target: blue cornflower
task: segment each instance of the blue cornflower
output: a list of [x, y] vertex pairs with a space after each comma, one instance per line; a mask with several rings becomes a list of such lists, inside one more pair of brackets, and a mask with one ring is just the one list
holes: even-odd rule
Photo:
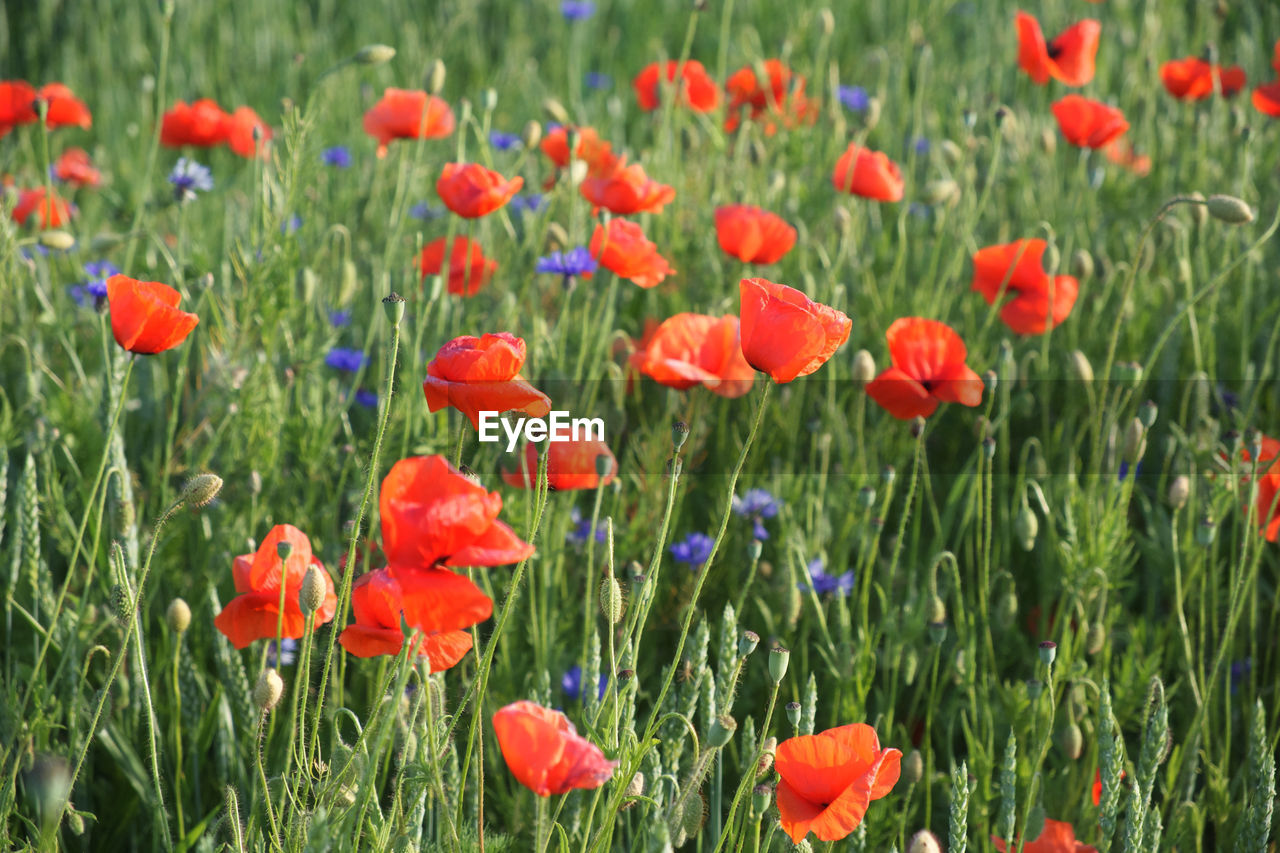
[[347, 372], [356, 372], [364, 366], [367, 360], [363, 352], [357, 349], [334, 348], [326, 355], [325, 363], [328, 367]]
[[355, 393], [354, 398], [358, 404], [367, 408], [377, 408], [378, 404], [378, 396], [375, 392], [365, 389], [358, 389]]
[[866, 111], [870, 104], [870, 98], [867, 92], [862, 86], [838, 86], [838, 98], [841, 104], [851, 111], [860, 113]]
[[[806, 565], [812, 581], [814, 591], [820, 595], [832, 593], [839, 593], [842, 597], [846, 597], [852, 592], [854, 584], [854, 571], [850, 569], [840, 575], [831, 575], [825, 572], [823, 559], [817, 556]], [[805, 589], [805, 585], [803, 583], [796, 585], [801, 589]]]
[[931, 144], [927, 138], [923, 137], [916, 137], [907, 143], [914, 151], [917, 156], [924, 156], [928, 154], [931, 148]]
[[84, 306], [90, 304], [90, 300], [101, 300], [107, 297], [106, 279], [121, 272], [114, 264], [106, 261], [95, 261], [84, 265], [85, 272], [91, 278], [87, 281], [72, 286], [68, 289], [71, 296], [78, 305]]
[[715, 541], [709, 535], [699, 532], [692, 532], [683, 541], [673, 543], [668, 550], [677, 562], [688, 564], [694, 572], [703, 565], [709, 558]]
[[588, 88], [595, 90], [603, 90], [613, 88], [613, 77], [606, 73], [593, 71], [585, 73], [585, 83]]
[[589, 0], [562, 0], [561, 5], [561, 13], [566, 20], [574, 21], [583, 20], [592, 16], [595, 10], [595, 4]]
[[198, 191], [209, 191], [214, 187], [211, 172], [209, 168], [197, 162], [184, 157], [179, 159], [168, 177], [169, 182], [174, 186], [175, 198], [179, 201], [187, 201], [195, 199]]
[[489, 133], [489, 140], [492, 147], [497, 150], [502, 151], [507, 151], [521, 146], [521, 139], [518, 135], [495, 130]]
[[321, 157], [324, 164], [337, 168], [345, 169], [351, 166], [352, 162], [352, 158], [349, 150], [346, 146], [338, 145], [325, 149], [322, 153]]
[[298, 214], [292, 214], [282, 222], [280, 227], [281, 233], [288, 235], [294, 233], [302, 226], [303, 220]]
[[753, 521], [753, 536], [757, 539], [764, 540], [769, 538], [769, 533], [762, 523], [764, 519], [774, 518], [778, 513], [780, 504], [767, 490], [755, 488], [747, 491], [742, 496], [734, 495], [731, 505], [732, 510], [735, 514], [749, 518]]
[[539, 258], [535, 266], [535, 272], [559, 274], [566, 279], [596, 271], [598, 264], [585, 247], [578, 247], [567, 252], [554, 252], [550, 256]]
[[[1122, 460], [1119, 467], [1118, 474], [1118, 481], [1124, 481], [1130, 472], [1130, 462]], [[1132, 469], [1135, 478], [1139, 476], [1141, 471], [1141, 462], [1140, 459]]]
[[[593, 534], [591, 520], [583, 516], [578, 507], [572, 507], [571, 512], [571, 520], [575, 526], [566, 534], [566, 540], [571, 544], [580, 546], [586, 544]], [[605, 543], [607, 536], [607, 532], [605, 524], [597, 524], [594, 532], [594, 536], [597, 543]]]
[[[578, 700], [581, 693], [583, 679], [581, 665], [574, 665], [562, 675], [561, 685], [562, 689], [571, 700]], [[598, 698], [603, 700], [608, 684], [608, 676], [600, 676], [598, 680]]]
[[351, 311], [343, 309], [337, 309], [329, 311], [329, 320], [332, 326], [336, 328], [340, 328], [347, 325], [350, 321], [351, 317]]
[[271, 640], [268, 646], [267, 655], [268, 665], [272, 667], [292, 665], [296, 660], [297, 640], [285, 638], [280, 642], [280, 651], [277, 656], [276, 640]]
[[443, 215], [444, 209], [433, 207], [426, 202], [421, 202], [412, 206], [409, 212], [412, 217], [421, 220], [429, 220], [437, 218]]
[[528, 213], [535, 213], [546, 205], [546, 200], [544, 194], [534, 193], [527, 194], [518, 194], [512, 198], [509, 204], [510, 208], [521, 214]]

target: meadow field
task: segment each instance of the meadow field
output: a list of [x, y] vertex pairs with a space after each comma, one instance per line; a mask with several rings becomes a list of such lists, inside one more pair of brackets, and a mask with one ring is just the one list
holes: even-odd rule
[[17, 850], [552, 851], [1273, 851], [1280, 671], [1280, 295], [1280, 5], [1262, 0], [915, 0], [832, 3], [756, 0], [10, 1], [0, 13], [0, 579], [0, 848]]

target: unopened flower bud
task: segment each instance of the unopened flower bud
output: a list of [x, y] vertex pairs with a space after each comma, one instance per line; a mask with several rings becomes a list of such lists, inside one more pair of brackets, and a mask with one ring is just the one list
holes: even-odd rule
[[963, 159], [963, 152], [959, 145], [950, 139], [943, 139], [938, 146], [943, 158], [947, 165], [953, 168], [961, 163]]
[[521, 141], [525, 148], [530, 150], [536, 147], [542, 139], [542, 127], [541, 123], [535, 120], [530, 120], [525, 124], [521, 137]]
[[1043, 254], [1043, 269], [1051, 276], [1056, 274], [1060, 261], [1060, 253], [1055, 242], [1049, 242]]
[[1019, 606], [1016, 593], [1011, 589], [997, 602], [996, 617], [997, 624], [1006, 629], [1012, 626], [1016, 618]]
[[913, 785], [920, 781], [923, 776], [923, 757], [919, 749], [914, 749], [902, 760], [901, 771], [901, 775], [904, 781], [909, 785]]
[[68, 231], [57, 229], [42, 232], [38, 238], [40, 244], [50, 249], [57, 251], [63, 251], [71, 249], [75, 244], [75, 239]]
[[304, 576], [299, 596], [299, 605], [304, 616], [315, 612], [323, 605], [328, 589], [324, 570], [313, 563], [308, 568]]
[[599, 592], [599, 604], [602, 613], [611, 624], [616, 624], [621, 621], [625, 609], [623, 595], [621, 587], [617, 580], [611, 575], [607, 575], [602, 581]]
[[786, 673], [789, 663], [789, 659], [790, 653], [788, 649], [781, 647], [776, 647], [770, 652], [768, 663], [770, 675], [775, 684], [781, 683]]
[[1038, 531], [1038, 520], [1033, 510], [1024, 503], [1014, 519], [1014, 531], [1016, 540], [1024, 551], [1030, 551], [1034, 549]]
[[873, 357], [870, 352], [865, 349], [861, 349], [856, 352], [853, 361], [852, 374], [854, 381], [864, 386], [875, 378], [876, 368]]
[[1073, 761], [1079, 759], [1083, 750], [1083, 735], [1079, 725], [1074, 722], [1070, 722], [1059, 731], [1058, 738], [1058, 745], [1066, 757]]
[[852, 219], [851, 215], [847, 209], [843, 207], [838, 206], [834, 208], [833, 213], [837, 230], [842, 234], [847, 233], [852, 223]]
[[1086, 639], [1086, 652], [1091, 655], [1096, 655], [1104, 648], [1107, 636], [1106, 631], [1103, 625], [1096, 622], [1090, 626]]
[[908, 844], [907, 853], [943, 853], [943, 849], [939, 840], [934, 834], [927, 830], [920, 830], [912, 836]]
[[166, 621], [170, 630], [177, 634], [181, 634], [187, 630], [191, 621], [191, 611], [186, 601], [179, 597], [172, 600], [166, 611]]
[[354, 58], [356, 62], [366, 65], [379, 65], [388, 62], [396, 55], [396, 51], [393, 47], [382, 44], [372, 44], [362, 48], [356, 53]]
[[1092, 277], [1095, 267], [1093, 256], [1085, 249], [1081, 248], [1075, 250], [1072, 255], [1071, 264], [1071, 269], [1072, 275], [1081, 280], [1086, 280]]
[[756, 768], [756, 777], [760, 778], [766, 775], [772, 767], [774, 762], [778, 740], [775, 736], [771, 736], [762, 743], [763, 749]]
[[1157, 405], [1154, 401], [1148, 400], [1139, 407], [1138, 417], [1142, 425], [1145, 429], [1150, 430], [1156, 421], [1158, 414], [1158, 409]]
[[1178, 475], [1172, 481], [1169, 486], [1167, 499], [1169, 504], [1173, 509], [1178, 510], [1185, 506], [1190, 496], [1190, 478], [1186, 475]]
[[823, 7], [818, 14], [821, 29], [824, 35], [831, 35], [834, 33], [836, 22], [833, 14], [830, 8]]
[[633, 776], [627, 788], [626, 794], [627, 800], [624, 800], [621, 810], [626, 810], [633, 807], [636, 803], [635, 798], [642, 797], [645, 791], [646, 779], [642, 771], [637, 771]]
[[1142, 456], [1145, 449], [1145, 429], [1140, 419], [1134, 417], [1124, 431], [1123, 458], [1131, 464], [1139, 460]]
[[223, 485], [223, 480], [215, 474], [207, 473], [192, 478], [184, 485], [179, 499], [182, 504], [194, 510], [205, 507], [215, 499]]
[[1047, 666], [1052, 664], [1056, 657], [1057, 644], [1051, 641], [1042, 641], [1038, 647], [1038, 652], [1041, 662]]
[[1253, 221], [1254, 215], [1249, 205], [1237, 197], [1215, 193], [1207, 198], [1206, 208], [1210, 216], [1227, 223], [1237, 225], [1246, 224]]
[[444, 62], [437, 58], [433, 62], [427, 77], [429, 91], [433, 95], [437, 95], [442, 91], [445, 84], [447, 70]]
[[960, 196], [960, 188], [953, 179], [938, 179], [926, 184], [921, 195], [921, 200], [928, 205], [939, 205], [952, 201]]
[[569, 116], [563, 105], [557, 100], [553, 98], [546, 98], [542, 104], [543, 110], [557, 123], [563, 125], [569, 124]]
[[939, 595], [934, 594], [929, 598], [925, 612], [926, 623], [940, 623], [945, 622], [947, 613], [945, 604]]
[[1077, 379], [1086, 383], [1092, 383], [1094, 378], [1094, 373], [1090, 362], [1086, 355], [1080, 350], [1074, 350], [1070, 355], [1070, 365], [1072, 372]]
[[255, 705], [264, 713], [270, 712], [278, 702], [282, 695], [284, 687], [282, 679], [276, 669], [270, 668], [262, 672], [252, 691], [252, 699]]
[[1113, 378], [1119, 381], [1130, 385], [1135, 386], [1140, 382], [1143, 374], [1143, 368], [1141, 364], [1134, 362], [1120, 362], [1115, 365]]

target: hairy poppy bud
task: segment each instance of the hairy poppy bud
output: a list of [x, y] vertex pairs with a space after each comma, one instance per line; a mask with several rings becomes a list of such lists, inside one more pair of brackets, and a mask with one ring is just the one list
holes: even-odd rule
[[766, 775], [772, 767], [774, 762], [778, 741], [777, 737], [771, 736], [764, 741], [761, 756], [757, 764], [756, 771], [756, 777], [760, 778]]
[[1104, 647], [1107, 636], [1106, 631], [1102, 624], [1095, 623], [1090, 626], [1086, 640], [1086, 650], [1089, 655], [1097, 655]]
[[833, 14], [830, 8], [823, 7], [818, 14], [821, 29], [824, 35], [831, 35], [834, 33], [836, 22]]
[[112, 586], [110, 596], [111, 611], [119, 623], [126, 624], [129, 620], [132, 610], [132, 603], [125, 587], [118, 583]]
[[1072, 372], [1076, 378], [1083, 382], [1092, 383], [1094, 377], [1094, 373], [1090, 362], [1085, 354], [1079, 350], [1074, 350], [1070, 355], [1070, 365]]
[[282, 695], [284, 686], [281, 677], [275, 668], [269, 668], [262, 672], [252, 691], [252, 699], [255, 705], [264, 713], [271, 711], [278, 702]]
[[1060, 252], [1055, 243], [1049, 242], [1046, 247], [1042, 257], [1042, 262], [1044, 270], [1051, 276], [1055, 276], [1060, 262]]
[[920, 830], [912, 836], [908, 844], [907, 853], [942, 853], [943, 849], [938, 838], [934, 834], [927, 830]]
[[860, 386], [864, 386], [876, 377], [876, 368], [874, 359], [870, 352], [864, 349], [859, 349], [854, 356], [852, 370], [853, 378]]
[[1254, 220], [1254, 215], [1249, 205], [1237, 197], [1219, 194], [1215, 194], [1208, 197], [1206, 207], [1209, 215], [1225, 223], [1238, 225], [1250, 223]]
[[390, 61], [396, 54], [395, 48], [384, 44], [373, 44], [361, 48], [355, 55], [354, 60], [360, 64], [369, 65], [379, 65]]
[[602, 581], [599, 592], [599, 604], [602, 614], [613, 624], [617, 624], [622, 618], [624, 611], [624, 602], [621, 587], [615, 578], [609, 574]]
[[1093, 276], [1095, 266], [1093, 256], [1085, 249], [1081, 248], [1075, 250], [1072, 255], [1071, 264], [1071, 270], [1072, 274], [1079, 279], [1085, 280]]
[[937, 594], [931, 596], [927, 604], [925, 613], [926, 619], [926, 623], [940, 623], [945, 622], [947, 613], [945, 605], [943, 601]]
[[960, 164], [963, 159], [963, 152], [959, 145], [950, 139], [944, 139], [939, 144], [939, 149], [948, 166], [954, 167]]
[[1124, 436], [1123, 457], [1130, 464], [1137, 462], [1142, 456], [1145, 450], [1145, 429], [1140, 419], [1134, 418], [1126, 428]]
[[901, 771], [901, 775], [904, 781], [909, 785], [913, 785], [920, 781], [923, 776], [923, 757], [919, 749], [913, 749], [902, 762]]
[[880, 99], [876, 97], [873, 97], [868, 100], [867, 108], [865, 112], [865, 126], [867, 130], [874, 129], [878, 122], [881, 115], [882, 107]]
[[447, 69], [444, 62], [437, 58], [432, 64], [427, 79], [429, 92], [433, 95], [437, 95], [442, 91], [445, 84]]
[[326, 596], [327, 588], [324, 571], [314, 564], [308, 567], [304, 576], [299, 596], [299, 604], [302, 612], [305, 616], [313, 613], [321, 607]]
[[636, 803], [634, 799], [643, 796], [645, 791], [646, 779], [642, 771], [637, 771], [633, 776], [627, 788], [626, 795], [629, 799], [625, 800], [620, 809], [624, 811], [633, 807]]
[[215, 474], [207, 473], [196, 476], [186, 482], [179, 497], [181, 503], [193, 509], [203, 508], [214, 500], [222, 487], [224, 480]]
[[1073, 761], [1079, 759], [1083, 750], [1083, 734], [1078, 724], [1071, 722], [1059, 731], [1058, 740], [1059, 747], [1066, 756]]
[[921, 200], [928, 205], [940, 205], [957, 199], [960, 194], [960, 188], [954, 180], [946, 179], [940, 179], [927, 183], [921, 195]]
[[770, 675], [775, 684], [780, 683], [783, 679], [788, 668], [790, 653], [788, 649], [781, 647], [777, 647], [771, 650], [768, 663]]
[[50, 249], [58, 251], [63, 251], [71, 249], [75, 244], [75, 239], [69, 232], [62, 230], [49, 230], [41, 233], [38, 239], [40, 244]]
[[568, 114], [563, 105], [557, 100], [553, 98], [546, 98], [542, 104], [543, 109], [557, 124], [566, 125], [570, 124]]
[[1014, 531], [1016, 539], [1024, 551], [1030, 551], [1034, 549], [1038, 531], [1038, 520], [1033, 510], [1024, 503], [1014, 519]]
[[1168, 491], [1168, 503], [1173, 509], [1178, 510], [1185, 506], [1190, 496], [1190, 481], [1188, 476], [1184, 475], [1177, 475], [1170, 484]]
[[191, 612], [187, 603], [180, 596], [171, 602], [166, 611], [166, 622], [171, 631], [180, 634], [187, 630], [191, 621]]

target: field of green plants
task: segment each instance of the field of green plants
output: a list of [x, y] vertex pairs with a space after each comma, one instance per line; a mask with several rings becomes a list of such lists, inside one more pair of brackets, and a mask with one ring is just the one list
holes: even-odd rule
[[760, 0], [17, 1], [0, 10], [0, 848], [17, 850], [738, 851], [1273, 851], [1280, 664], [1280, 305], [1280, 6], [1258, 0], [914, 0], [830, 4]]

